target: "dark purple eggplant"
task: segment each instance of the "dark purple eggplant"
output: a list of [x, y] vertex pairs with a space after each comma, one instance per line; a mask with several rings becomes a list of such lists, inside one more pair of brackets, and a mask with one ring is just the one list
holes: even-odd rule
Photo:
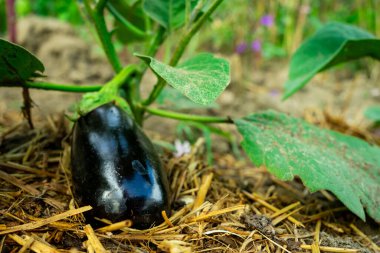
[[114, 222], [130, 218], [133, 222], [133, 227], [143, 229], [159, 224], [163, 221], [161, 213], [164, 209], [168, 214], [170, 210], [169, 201], [169, 186], [166, 173], [163, 169], [159, 158], [152, 143], [129, 115], [119, 107], [112, 103], [108, 103], [97, 108], [78, 119], [73, 128], [72, 145], [71, 155], [74, 196], [80, 205], [91, 205], [94, 209], [85, 217], [94, 223], [93, 217], [105, 218]]

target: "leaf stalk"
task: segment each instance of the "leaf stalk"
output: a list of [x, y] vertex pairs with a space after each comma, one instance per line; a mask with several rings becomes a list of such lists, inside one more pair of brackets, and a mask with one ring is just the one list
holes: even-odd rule
[[205, 123], [224, 123], [233, 124], [233, 120], [229, 117], [204, 116], [200, 115], [188, 114], [170, 111], [156, 108], [148, 107], [143, 107], [147, 112], [153, 115], [155, 115], [163, 117], [168, 118], [185, 121], [191, 121]]

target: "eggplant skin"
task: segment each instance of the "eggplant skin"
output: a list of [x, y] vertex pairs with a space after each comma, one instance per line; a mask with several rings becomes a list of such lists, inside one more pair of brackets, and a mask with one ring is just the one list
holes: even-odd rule
[[161, 163], [152, 143], [130, 116], [119, 107], [112, 103], [108, 103], [97, 108], [78, 119], [73, 128], [71, 156], [71, 165], [74, 197], [80, 205], [90, 205], [94, 208], [85, 216], [90, 223], [94, 223], [94, 217], [105, 218], [114, 222], [127, 219], [131, 219], [135, 228], [143, 229], [160, 224], [163, 220], [161, 213], [164, 209], [168, 215], [170, 213], [169, 192], [169, 185], [166, 174], [162, 167]]

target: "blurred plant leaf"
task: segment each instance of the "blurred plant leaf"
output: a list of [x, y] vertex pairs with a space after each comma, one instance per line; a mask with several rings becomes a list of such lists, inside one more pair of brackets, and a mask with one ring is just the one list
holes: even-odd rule
[[244, 138], [242, 145], [247, 154], [256, 166], [265, 165], [269, 171], [282, 180], [292, 180], [296, 175], [300, 177], [305, 185], [313, 192], [318, 190], [327, 189], [333, 193], [354, 213], [365, 221], [364, 206], [368, 214], [378, 222], [380, 222], [380, 148], [371, 145], [360, 139], [329, 130], [321, 129], [302, 120], [288, 116], [284, 114], [272, 111], [267, 111], [262, 113], [257, 113], [235, 121], [236, 126]]
[[167, 86], [160, 94], [156, 100], [157, 104], [159, 104], [161, 108], [165, 108], [175, 110], [201, 109], [217, 109], [219, 108], [218, 104], [214, 102], [208, 105], [204, 105], [198, 104], [192, 101], [185, 96], [179, 91], [169, 86]]
[[31, 53], [22, 47], [18, 45], [12, 43], [5, 40], [0, 39], [0, 85], [3, 84], [7, 85], [12, 84], [21, 84], [31, 78], [39, 75], [39, 72], [44, 72], [44, 67], [41, 61]]
[[123, 23], [119, 21], [115, 18], [115, 34], [118, 40], [125, 44], [141, 41], [147, 38], [146, 37], [145, 34], [141, 34], [141, 31], [145, 33], [145, 16], [142, 7], [141, 1], [136, 1], [114, 0], [110, 0], [108, 4], [107, 3], [107, 7], [111, 12], [116, 11], [119, 15], [133, 26], [137, 28], [138, 32], [134, 32], [134, 29], [128, 29]]
[[380, 105], [376, 105], [378, 106], [374, 106], [368, 107], [364, 113], [365, 117], [375, 122], [376, 123], [380, 123]]
[[186, 2], [190, 1], [190, 5], [191, 11], [195, 7], [199, 0], [144, 0], [143, 6], [144, 12], [148, 15], [154, 20], [164, 27], [168, 30], [171, 31], [180, 27], [185, 23], [186, 13]]
[[195, 130], [191, 128], [193, 127], [188, 123], [190, 122], [179, 122], [176, 128], [176, 136], [182, 137], [182, 139], [186, 139], [187, 140], [191, 143], [194, 144], [199, 137], [194, 131]]
[[194, 102], [204, 105], [208, 105], [215, 101], [218, 97], [228, 85], [230, 81], [230, 64], [224, 59], [215, 57], [211, 54], [207, 53], [203, 53], [191, 58], [180, 64], [176, 67], [172, 67], [161, 62], [151, 57], [137, 54], [135, 55], [145, 61], [154, 72], [157, 75], [165, 80], [170, 85], [178, 90], [184, 95]]
[[373, 35], [357, 27], [335, 22], [326, 25], [313, 36], [307, 40], [300, 46], [292, 57], [290, 67], [288, 80], [285, 84], [285, 92], [283, 96], [284, 99], [288, 98], [304, 86], [319, 72], [323, 71], [341, 63], [367, 56], [380, 60], [380, 40], [375, 38]]

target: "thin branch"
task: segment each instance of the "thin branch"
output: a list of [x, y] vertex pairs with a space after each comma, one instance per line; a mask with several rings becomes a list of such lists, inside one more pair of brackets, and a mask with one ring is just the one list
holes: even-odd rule
[[106, 7], [114, 17], [115, 19], [125, 26], [126, 30], [127, 29], [134, 34], [141, 37], [146, 37], [147, 35], [146, 33], [134, 25], [122, 16], [118, 11], [111, 3], [107, 3]]
[[86, 85], [64, 84], [58, 84], [46, 82], [27, 82], [24, 84], [1, 84], [2, 87], [19, 87], [37, 89], [47, 90], [51, 90], [67, 92], [83, 93], [88, 92], [92, 92], [100, 90], [102, 87], [102, 85]]
[[100, 13], [98, 14], [103, 14], [103, 12], [105, 8], [108, 1], [109, 0], [98, 0], [98, 1], [95, 8], [96, 12]]
[[232, 124], [233, 122], [232, 118], [226, 117], [216, 117], [212, 116], [194, 115], [169, 111], [161, 109], [148, 107], [145, 107], [145, 109], [148, 113], [159, 116], [178, 120], [187, 121], [192, 121], [206, 123], [227, 123]]
[[96, 31], [108, 60], [112, 66], [115, 72], [118, 73], [122, 69], [122, 65], [112, 42], [111, 37], [107, 29], [105, 20], [103, 15], [104, 7], [108, 0], [99, 0], [98, 4], [96, 5], [95, 9], [92, 9], [89, 0], [84, 0], [86, 12], [90, 15], [95, 25]]

